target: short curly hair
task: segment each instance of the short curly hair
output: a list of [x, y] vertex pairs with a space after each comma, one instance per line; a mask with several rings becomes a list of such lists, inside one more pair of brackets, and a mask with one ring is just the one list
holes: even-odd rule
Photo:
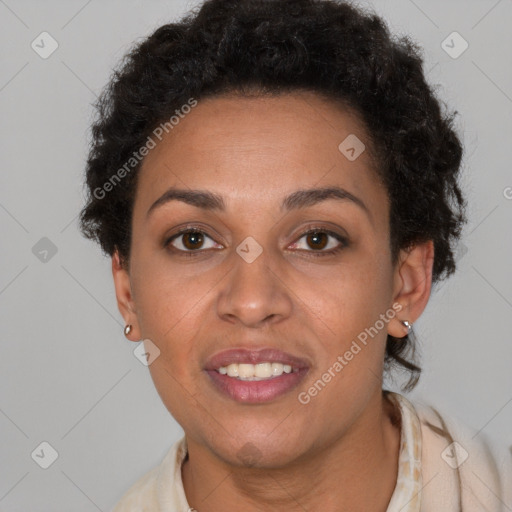
[[[151, 132], [191, 100], [229, 93], [245, 94], [249, 91], [275, 95], [307, 90], [353, 109], [364, 123], [371, 146], [371, 154], [377, 155], [377, 171], [390, 199], [390, 244], [393, 263], [397, 262], [399, 251], [430, 240], [434, 243], [433, 282], [446, 278], [455, 271], [454, 245], [460, 237], [464, 223], [466, 203], [458, 183], [463, 147], [452, 125], [457, 112], [449, 112], [423, 76], [421, 49], [407, 36], [392, 36], [382, 19], [374, 13], [341, 1], [327, 0], [207, 0], [174, 23], [164, 25], [132, 48], [119, 65], [95, 105], [97, 117], [91, 127], [92, 139], [86, 167], [87, 201], [80, 214], [80, 227], [84, 235], [99, 242], [104, 252], [110, 256], [117, 250], [124, 265], [129, 262], [133, 205], [140, 162], [136, 162], [131, 170], [126, 170], [126, 163], [147, 140]], [[412, 332], [404, 338], [387, 337], [385, 368], [398, 367], [409, 373], [409, 379], [403, 390], [410, 390], [417, 384], [421, 370], [414, 361], [416, 341]], [[124, 167], [123, 178], [114, 183], [111, 178]]]

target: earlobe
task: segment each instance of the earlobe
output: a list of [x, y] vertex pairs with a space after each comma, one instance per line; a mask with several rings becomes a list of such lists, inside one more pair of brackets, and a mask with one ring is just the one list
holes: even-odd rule
[[412, 324], [420, 317], [428, 302], [430, 296], [432, 280], [432, 271], [434, 259], [434, 249], [433, 240], [415, 245], [411, 249], [401, 252], [399, 262], [396, 267], [394, 278], [394, 303], [399, 303], [402, 307], [394, 320], [388, 324], [388, 333], [393, 336], [401, 338], [408, 334], [408, 328], [401, 322], [406, 321]]
[[121, 264], [121, 260], [117, 249], [112, 256], [112, 271], [118, 308], [126, 324], [132, 327], [128, 331], [125, 327], [125, 334], [127, 338], [133, 341], [137, 341], [140, 337], [137, 338], [138, 330], [138, 326], [135, 305], [132, 297], [130, 276], [126, 268]]

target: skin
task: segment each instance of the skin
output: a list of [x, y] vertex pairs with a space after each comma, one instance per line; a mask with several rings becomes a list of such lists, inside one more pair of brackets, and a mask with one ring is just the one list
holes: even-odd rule
[[[396, 484], [400, 429], [390, 421], [394, 410], [381, 391], [386, 334], [402, 338], [408, 332], [400, 320], [417, 321], [430, 296], [434, 244], [430, 241], [400, 253], [399, 262], [392, 264], [389, 245], [389, 200], [384, 186], [376, 179], [369, 150], [350, 162], [337, 147], [351, 133], [364, 142], [367, 138], [359, 117], [308, 91], [273, 97], [222, 96], [201, 100], [146, 157], [140, 171], [132, 219], [133, 233], [129, 267], [124, 269], [116, 252], [111, 261], [119, 309], [126, 323], [133, 325], [130, 340], [150, 339], [160, 350], [160, 355], [149, 367], [156, 389], [169, 411], [185, 431], [189, 455], [181, 469], [188, 504], [200, 512], [235, 510], [258, 511], [262, 510], [385, 511]], [[221, 349], [275, 347], [308, 360], [310, 371], [299, 387], [267, 404], [240, 404], [216, 391], [203, 369], [206, 359]], [[305, 391], [348, 350], [353, 340], [397, 303], [403, 308], [306, 406], [297, 401], [299, 392]], [[369, 215], [352, 201], [329, 199], [299, 210], [279, 211], [283, 197], [297, 190], [336, 185], [347, 190], [367, 204]], [[166, 202], [147, 216], [149, 207], [170, 187], [207, 190], [223, 196], [227, 210], [211, 212], [179, 201]], [[319, 224], [349, 238], [338, 254], [314, 257], [319, 250], [303, 232]], [[194, 250], [200, 254], [189, 258], [178, 252], [194, 246], [185, 235], [174, 240], [174, 254], [163, 242], [189, 222], [205, 232], [204, 245]], [[249, 264], [235, 250], [248, 235], [255, 239], [264, 252]], [[251, 464], [239, 456], [247, 442], [255, 455]], [[323, 252], [340, 244], [335, 238], [328, 237]]]

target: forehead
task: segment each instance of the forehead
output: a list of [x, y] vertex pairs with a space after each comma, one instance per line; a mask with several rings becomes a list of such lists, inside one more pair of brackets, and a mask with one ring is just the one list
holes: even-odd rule
[[283, 196], [298, 189], [332, 185], [339, 185], [353, 193], [367, 198], [367, 203], [382, 202], [386, 195], [384, 189], [377, 181], [365, 128], [356, 114], [310, 92], [295, 92], [271, 97], [267, 96], [243, 97], [235, 95], [216, 96], [201, 100], [186, 114], [182, 114], [159, 140], [153, 135], [156, 145], [143, 160], [138, 183], [137, 203], [147, 206], [169, 187], [208, 189], [226, 197], [227, 206], [231, 201], [280, 201]]

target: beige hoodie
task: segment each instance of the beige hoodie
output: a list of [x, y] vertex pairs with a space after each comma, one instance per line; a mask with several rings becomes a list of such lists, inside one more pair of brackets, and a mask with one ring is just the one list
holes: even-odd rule
[[[388, 396], [397, 404], [401, 414], [401, 435], [397, 483], [386, 512], [512, 512], [512, 448], [490, 443], [483, 434], [473, 430], [444, 414], [440, 414], [434, 407], [421, 404], [414, 404], [399, 393], [388, 392]], [[160, 464], [134, 483], [111, 512], [194, 512], [187, 502], [181, 477], [181, 465], [186, 455], [186, 438], [184, 437], [173, 445]]]

